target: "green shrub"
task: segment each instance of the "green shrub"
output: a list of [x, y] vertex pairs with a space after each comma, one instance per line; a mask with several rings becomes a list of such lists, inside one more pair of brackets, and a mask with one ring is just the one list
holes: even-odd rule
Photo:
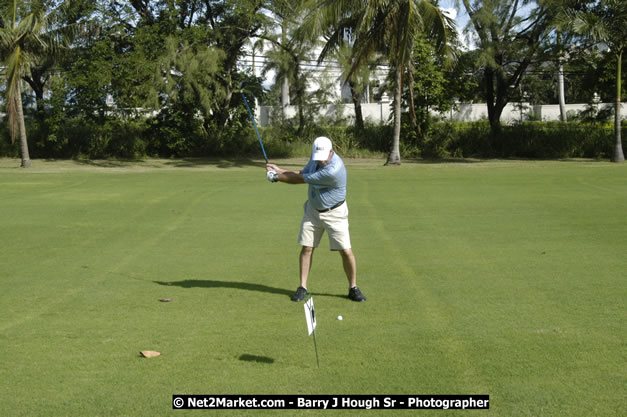
[[444, 124], [453, 129], [458, 135], [458, 139], [451, 144], [455, 147], [453, 153], [460, 154], [466, 157], [486, 157], [494, 155], [494, 142], [495, 140], [488, 121], [483, 120], [475, 122], [443, 123], [435, 125], [434, 128], [437, 129], [439, 125]]
[[460, 156], [464, 153], [460, 154], [459, 145], [457, 144], [458, 138], [455, 130], [455, 126], [449, 123], [441, 123], [435, 125], [423, 136], [423, 140], [421, 152], [421, 157], [429, 159], [438, 159], [452, 156]]
[[502, 137], [504, 152], [502, 156], [507, 157], [516, 157], [546, 159], [587, 157], [588, 158], [610, 158], [614, 141], [613, 126], [606, 124], [591, 123], [531, 122], [505, 127]]
[[19, 140], [14, 143], [11, 143], [11, 139], [9, 130], [8, 123], [5, 122], [0, 124], [0, 156], [5, 157], [16, 158], [20, 156]]
[[551, 159], [584, 157], [589, 158], [610, 158], [612, 153], [614, 140], [613, 124], [592, 123], [530, 122], [502, 126], [500, 132], [494, 135], [487, 120], [475, 122], [447, 122], [437, 123], [425, 134], [421, 148], [421, 155], [426, 158], [463, 157], [498, 158], [520, 158]]
[[[176, 114], [169, 118], [108, 118], [101, 122], [81, 117], [71, 117], [42, 123], [31, 116], [26, 119], [30, 153], [32, 158], [139, 158], [144, 156], [161, 157], [243, 157], [260, 158], [262, 154], [255, 131], [250, 124], [235, 121], [225, 128], [203, 124], [201, 119], [176, 120]], [[503, 126], [498, 134], [493, 133], [487, 121], [471, 122], [432, 122], [428, 131], [419, 134], [404, 123], [402, 129], [400, 146], [402, 157], [437, 159], [453, 157], [502, 158], [534, 158], [545, 159], [568, 158], [611, 158], [613, 150], [614, 132], [612, 122], [543, 122], [533, 121]], [[259, 128], [268, 158], [305, 157], [310, 154], [312, 140], [318, 136], [330, 136], [341, 155], [348, 157], [381, 157], [390, 150], [393, 136], [393, 126], [368, 124], [361, 131], [353, 126], [333, 126], [307, 125], [301, 132], [288, 125]], [[0, 156], [19, 157], [19, 143], [11, 144], [8, 129], [5, 122], [0, 129]]]
[[121, 158], [132, 159], [142, 157], [146, 155], [146, 139], [145, 141], [146, 123], [142, 120], [131, 119], [125, 120], [116, 119], [108, 122], [106, 126], [107, 133], [110, 135], [107, 145], [106, 154]]

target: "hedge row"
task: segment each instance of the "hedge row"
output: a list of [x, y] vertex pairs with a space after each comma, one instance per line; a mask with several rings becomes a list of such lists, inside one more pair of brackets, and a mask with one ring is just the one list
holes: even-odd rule
[[[193, 124], [184, 132], [153, 119], [135, 120], [111, 119], [99, 124], [81, 119], [67, 119], [51, 132], [31, 121], [27, 127], [31, 158], [92, 158], [191, 157], [261, 157], [257, 136], [251, 126], [239, 126], [226, 130], [215, 130], [211, 133]], [[611, 158], [614, 141], [614, 129], [611, 123], [604, 124], [545, 122], [530, 122], [502, 127], [500, 133], [494, 134], [487, 121], [473, 122], [447, 122], [433, 123], [425, 134], [420, 135], [404, 126], [401, 138], [401, 152], [403, 157], [419, 157], [432, 159], [454, 157], [505, 158], [512, 157], [546, 159], [573, 158]], [[312, 138], [322, 135], [331, 137], [340, 153], [348, 157], [365, 157], [389, 151], [393, 132], [391, 126], [370, 125], [360, 132], [353, 127], [331, 127], [311, 126], [301, 131], [291, 127], [271, 127], [260, 130], [267, 153], [273, 158], [307, 155]], [[10, 143], [6, 123], [0, 129], [0, 156], [19, 157], [19, 145]]]
[[[611, 158], [614, 147], [614, 127], [612, 123], [596, 124], [572, 122], [567, 123], [555, 122], [528, 122], [512, 125], [502, 126], [500, 132], [494, 135], [487, 120], [477, 122], [447, 123], [436, 123], [423, 138], [406, 145], [406, 152], [426, 158], [460, 157], [501, 158], [557, 159], [566, 158]], [[627, 129], [623, 125], [622, 136]]]

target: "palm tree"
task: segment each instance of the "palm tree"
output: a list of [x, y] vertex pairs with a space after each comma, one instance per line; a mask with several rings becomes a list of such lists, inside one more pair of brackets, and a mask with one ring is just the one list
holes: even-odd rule
[[364, 121], [361, 103], [370, 80], [371, 76], [371, 67], [374, 63], [369, 61], [368, 65], [363, 65], [356, 71], [351, 72], [353, 64], [353, 55], [352, 48], [349, 43], [345, 43], [337, 50], [335, 54], [340, 66], [342, 72], [340, 76], [342, 80], [350, 89], [352, 99], [355, 113], [355, 126], [359, 132], [364, 130]]
[[346, 28], [353, 29], [355, 36], [353, 65], [349, 77], [363, 65], [367, 64], [368, 59], [375, 53], [384, 53], [395, 71], [394, 120], [394, 133], [391, 150], [388, 156], [386, 164], [400, 164], [401, 103], [403, 85], [403, 74], [407, 72], [410, 65], [414, 41], [419, 34], [425, 32], [433, 36], [440, 51], [447, 52], [448, 34], [455, 24], [435, 5], [426, 0], [318, 0], [301, 28], [315, 36], [326, 35], [328, 40], [326, 49], [334, 49], [329, 47], [342, 41], [339, 35]]
[[262, 72], [264, 75], [271, 71], [276, 72], [276, 79], [281, 81], [281, 97], [283, 122], [287, 120], [287, 106], [292, 103], [297, 106], [298, 116], [298, 126], [297, 135], [301, 134], [305, 127], [305, 106], [306, 92], [310, 75], [305, 69], [302, 63], [308, 61], [310, 58], [311, 45], [303, 42], [295, 41], [278, 42], [275, 38], [267, 37], [272, 43], [271, 49], [266, 54], [266, 61]]
[[1, 16], [3, 27], [0, 27], [0, 57], [5, 66], [7, 112], [11, 136], [13, 143], [18, 133], [20, 138], [22, 167], [28, 167], [32, 165], [29, 155], [22, 103], [21, 92], [21, 79], [29, 70], [37, 58], [31, 51], [44, 47], [45, 44], [38, 35], [41, 31], [44, 18], [41, 10], [34, 10], [21, 19], [18, 18], [18, 0], [13, 0], [9, 5], [8, 13]]
[[252, 66], [252, 70], [253, 76], [257, 77], [256, 68], [256, 61], [255, 59], [258, 55], [258, 53], [262, 53], [264, 50], [264, 39], [260, 38], [258, 38], [253, 42], [252, 40], [248, 40], [248, 44], [251, 50]]
[[615, 119], [615, 141], [612, 162], [624, 162], [624, 156], [621, 137], [621, 87], [622, 57], [627, 45], [627, 2], [623, 0], [604, 0], [597, 3], [592, 9], [581, 11], [571, 10], [565, 14], [570, 20], [575, 31], [588, 36], [595, 41], [606, 44], [610, 51], [615, 54], [617, 59], [616, 82]]
[[[294, 81], [298, 79], [300, 68], [294, 68], [295, 65], [299, 67], [299, 61], [293, 61], [299, 59], [299, 55], [307, 48], [296, 40], [290, 38], [294, 27], [302, 9], [302, 3], [306, 0], [275, 0], [269, 3], [269, 9], [274, 17], [274, 24], [282, 29], [280, 34], [268, 34], [261, 36], [272, 43], [272, 50], [267, 57], [275, 62], [269, 62], [264, 71], [275, 70], [277, 82], [281, 82], [281, 96], [282, 114], [283, 120], [287, 120], [287, 108], [291, 103], [290, 85], [296, 88], [295, 94], [300, 94], [305, 92], [300, 90], [299, 86], [294, 86]], [[302, 115], [302, 109], [299, 109], [299, 114]], [[300, 116], [302, 126], [303, 120]], [[297, 98], [297, 102], [302, 101]]]
[[76, 13], [75, 2], [66, 1], [48, 9], [44, 20], [47, 25], [41, 27], [42, 31], [38, 35], [43, 47], [38, 50], [31, 50], [36, 60], [22, 79], [27, 82], [35, 95], [35, 101], [38, 118], [42, 121], [44, 116], [44, 95], [46, 91], [46, 84], [53, 76], [52, 68], [68, 56], [70, 51], [70, 45], [81, 36], [89, 35], [98, 31], [98, 26], [88, 21], [83, 21], [83, 17], [89, 16], [97, 6], [86, 1], [80, 6], [81, 14]]
[[21, 92], [21, 80], [27, 81], [35, 93], [38, 117], [42, 117], [44, 88], [46, 82], [49, 78], [49, 71], [80, 33], [88, 31], [88, 25], [77, 21], [59, 21], [69, 10], [68, 2], [60, 3], [46, 15], [45, 10], [40, 7], [34, 7], [26, 16], [20, 17], [27, 11], [26, 2], [13, 0], [4, 8], [0, 18], [0, 60], [6, 65], [5, 74], [7, 85], [7, 110], [12, 142], [19, 133], [21, 147], [22, 167], [31, 166], [24, 120]]

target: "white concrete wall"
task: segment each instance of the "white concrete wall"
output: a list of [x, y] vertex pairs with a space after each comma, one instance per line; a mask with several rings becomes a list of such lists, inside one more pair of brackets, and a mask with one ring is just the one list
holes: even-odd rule
[[[546, 121], [559, 120], [560, 116], [559, 105], [536, 105], [532, 106], [528, 103], [509, 103], [502, 112], [501, 123], [511, 123], [529, 119], [531, 114], [536, 119]], [[444, 113], [431, 113], [439, 116], [444, 120], [455, 121], [467, 121], [488, 120], [487, 104], [472, 104], [462, 103], [457, 105], [457, 109]], [[384, 124], [391, 123], [391, 115], [393, 110], [389, 101], [380, 103], [362, 103], [362, 113], [365, 121], [377, 124]], [[341, 117], [352, 123], [355, 117], [353, 104], [329, 104], [320, 106], [320, 116], [334, 120]], [[271, 113], [280, 114], [280, 107], [260, 106], [257, 110], [257, 118], [261, 127], [271, 124]], [[566, 104], [567, 112], [578, 112], [588, 109], [588, 104]], [[286, 113], [288, 118], [297, 117], [297, 106], [287, 106]], [[627, 117], [627, 105], [623, 103], [621, 109], [623, 119]], [[597, 108], [601, 109], [607, 106], [613, 106], [613, 103], [600, 103]]]
[[[392, 113], [391, 102], [382, 102], [380, 103], [362, 103], [362, 114], [365, 121], [377, 124], [385, 124], [389, 122], [389, 118]], [[334, 120], [343, 119], [352, 124], [355, 119], [355, 112], [353, 104], [329, 104], [325, 105], [321, 105], [318, 113], [320, 117], [319, 120], [323, 118]], [[272, 123], [272, 118], [281, 115], [281, 108], [277, 106], [260, 106], [257, 110], [256, 115], [260, 126], [266, 126]], [[285, 112], [287, 119], [297, 117], [297, 106], [289, 105]]]

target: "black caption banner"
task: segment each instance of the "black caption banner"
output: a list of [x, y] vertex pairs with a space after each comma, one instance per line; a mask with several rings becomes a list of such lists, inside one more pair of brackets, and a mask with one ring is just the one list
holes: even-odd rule
[[305, 395], [301, 396], [297, 395], [173, 395], [172, 399], [173, 409], [441, 409], [489, 409], [489, 395]]

